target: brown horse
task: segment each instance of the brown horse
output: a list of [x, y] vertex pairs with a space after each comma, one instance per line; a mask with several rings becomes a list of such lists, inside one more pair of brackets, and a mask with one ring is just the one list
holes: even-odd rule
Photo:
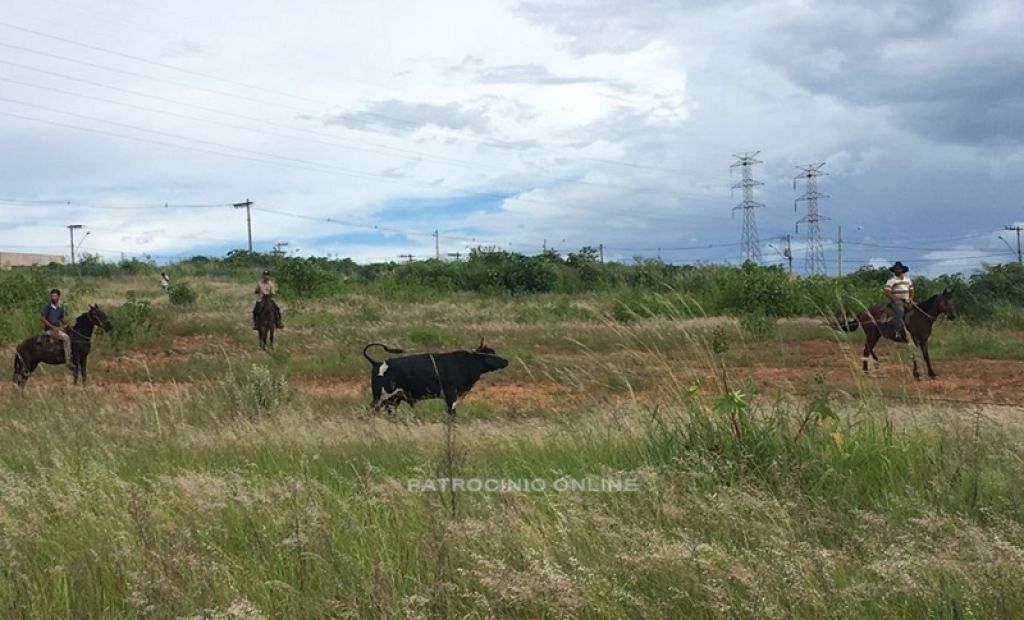
[[[24, 387], [29, 377], [40, 363], [55, 365], [66, 363], [62, 342], [44, 333], [24, 340], [17, 348], [14, 360], [13, 382], [20, 388]], [[111, 322], [105, 313], [96, 305], [90, 305], [88, 312], [81, 314], [71, 328], [71, 354], [75, 367], [73, 372], [75, 385], [80, 373], [84, 387], [87, 379], [87, 358], [91, 349], [91, 339], [94, 328], [98, 328], [109, 333], [112, 329]]]
[[265, 350], [268, 345], [273, 348], [275, 330], [278, 324], [279, 309], [276, 303], [271, 297], [266, 296], [259, 304], [255, 314], [255, 323], [259, 338], [259, 345], [261, 350]]
[[[958, 318], [952, 298], [952, 291], [945, 289], [942, 293], [934, 295], [921, 303], [914, 303], [912, 309], [906, 314], [905, 325], [912, 341], [921, 351], [927, 367], [929, 378], [933, 379], [937, 376], [932, 367], [928, 350], [928, 340], [931, 334], [933, 325], [939, 315], [943, 315], [952, 320]], [[844, 331], [853, 332], [860, 326], [864, 329], [866, 337], [863, 355], [863, 370], [868, 373], [868, 361], [871, 357], [877, 362], [878, 358], [874, 351], [875, 346], [883, 336], [898, 343], [904, 342], [896, 339], [894, 320], [891, 309], [882, 305], [876, 305], [868, 308], [851, 321], [841, 317], [837, 317], [836, 327]], [[913, 377], [920, 379], [916, 355], [913, 360]]]

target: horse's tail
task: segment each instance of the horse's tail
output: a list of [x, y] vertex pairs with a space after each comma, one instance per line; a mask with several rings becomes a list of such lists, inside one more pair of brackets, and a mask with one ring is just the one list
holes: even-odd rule
[[376, 364], [380, 363], [370, 357], [367, 353], [368, 350], [373, 347], [378, 347], [383, 348], [386, 352], [391, 353], [399, 354], [405, 352], [401, 349], [388, 347], [389, 346], [379, 343], [373, 343], [366, 345], [363, 350], [363, 356], [372, 364]]
[[860, 322], [855, 316], [852, 320], [844, 314], [836, 314], [830, 322], [830, 326], [834, 329], [846, 332], [855, 332], [860, 326]]

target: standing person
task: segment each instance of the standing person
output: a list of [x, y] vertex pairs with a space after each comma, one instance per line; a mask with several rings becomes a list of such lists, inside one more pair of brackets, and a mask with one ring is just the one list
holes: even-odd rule
[[264, 270], [261, 278], [257, 283], [254, 293], [257, 297], [257, 301], [253, 309], [253, 329], [257, 329], [256, 322], [257, 317], [262, 304], [267, 303], [272, 304], [275, 315], [275, 324], [277, 329], [283, 328], [281, 317], [280, 309], [273, 300], [275, 293], [275, 287], [269, 271]]
[[170, 285], [169, 278], [165, 272], [161, 273], [160, 286], [162, 292], [167, 293]]
[[48, 303], [44, 303], [41, 310], [40, 321], [44, 326], [44, 333], [61, 341], [64, 350], [66, 366], [74, 371], [75, 367], [71, 352], [71, 339], [68, 333], [63, 330], [68, 324], [65, 315], [64, 307], [61, 301], [61, 291], [54, 287], [50, 292], [50, 299]]
[[912, 307], [914, 290], [912, 281], [906, 274], [910, 269], [897, 260], [889, 270], [894, 275], [888, 279], [884, 287], [884, 292], [889, 301], [888, 306], [893, 309], [895, 316], [895, 340], [907, 343], [908, 339], [905, 330], [905, 315], [907, 308]]

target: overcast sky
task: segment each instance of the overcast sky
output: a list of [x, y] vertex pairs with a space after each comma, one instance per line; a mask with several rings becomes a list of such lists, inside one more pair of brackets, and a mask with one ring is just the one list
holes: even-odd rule
[[1016, 258], [998, 236], [1017, 244], [1005, 225], [1024, 222], [1024, 18], [1018, 1], [926, 2], [634, 0], [273, 2], [267, 0], [91, 3], [80, 0], [0, 1], [0, 250], [67, 252], [68, 224], [84, 224], [81, 252], [174, 257], [246, 247], [245, 211], [221, 205], [252, 199], [254, 246], [263, 251], [282, 241], [295, 253], [349, 256], [361, 261], [434, 256], [436, 229], [443, 255], [485, 243], [525, 253], [603, 244], [607, 259], [659, 256], [674, 262], [738, 262], [741, 218], [731, 210], [742, 198], [730, 173], [734, 153], [759, 150], [757, 219], [765, 262], [782, 262], [780, 236], [792, 234], [796, 269], [802, 270], [805, 229], [795, 234], [796, 165], [826, 161], [819, 187], [828, 270], [836, 271], [836, 226], [843, 225], [845, 268], [900, 259], [916, 273], [963, 271]]

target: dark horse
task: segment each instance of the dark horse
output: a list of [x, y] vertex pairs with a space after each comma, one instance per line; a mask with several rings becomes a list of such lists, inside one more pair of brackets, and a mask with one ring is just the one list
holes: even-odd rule
[[[40, 362], [54, 365], [66, 363], [63, 347], [60, 341], [44, 334], [39, 334], [23, 341], [17, 348], [14, 360], [13, 382], [19, 387], [23, 387]], [[95, 326], [110, 333], [112, 325], [106, 314], [97, 305], [90, 305], [89, 310], [78, 317], [70, 332], [72, 360], [76, 366], [74, 370], [74, 384], [78, 383], [79, 372], [84, 386], [87, 378], [87, 358], [91, 349], [91, 338]]]
[[[942, 293], [934, 295], [923, 302], [914, 304], [912, 310], [906, 314], [906, 327], [912, 341], [921, 351], [927, 367], [929, 378], [933, 379], [937, 376], [932, 367], [928, 350], [928, 340], [931, 334], [933, 325], [940, 314], [952, 320], [958, 316], [952, 299], [952, 291], [945, 289]], [[895, 338], [895, 329], [892, 311], [885, 306], [877, 305], [868, 308], [851, 321], [838, 316], [836, 326], [844, 331], [853, 332], [860, 326], [864, 329], [866, 336], [863, 357], [863, 371], [868, 372], [868, 357], [872, 358], [877, 362], [878, 358], [874, 351], [877, 342], [883, 337], [899, 342]], [[913, 374], [916, 379], [920, 379], [916, 355], [913, 361]]]
[[273, 348], [274, 342], [274, 335], [280, 311], [276, 303], [273, 298], [269, 296], [260, 301], [255, 313], [255, 325], [258, 332], [260, 348], [265, 350], [269, 344]]

